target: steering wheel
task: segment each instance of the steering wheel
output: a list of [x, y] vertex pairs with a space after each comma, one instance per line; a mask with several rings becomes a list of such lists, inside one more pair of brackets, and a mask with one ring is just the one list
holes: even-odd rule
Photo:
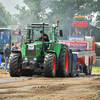
[[34, 41], [42, 41], [42, 39], [38, 38], [36, 38], [38, 39]]

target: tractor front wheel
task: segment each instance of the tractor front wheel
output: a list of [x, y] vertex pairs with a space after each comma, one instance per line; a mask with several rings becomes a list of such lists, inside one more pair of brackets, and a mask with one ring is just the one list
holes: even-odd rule
[[56, 73], [56, 64], [57, 66], [56, 61], [56, 55], [51, 53], [47, 53], [45, 56], [44, 63], [44, 69], [45, 67], [44, 73], [45, 77], [55, 77]]
[[20, 54], [16, 54], [12, 53], [9, 58], [9, 72], [11, 77], [20, 77], [21, 71], [21, 67], [19, 66], [20, 62]]

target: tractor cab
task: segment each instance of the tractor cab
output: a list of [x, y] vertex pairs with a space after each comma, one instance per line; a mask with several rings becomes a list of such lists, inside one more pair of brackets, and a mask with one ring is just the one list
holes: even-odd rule
[[[54, 24], [50, 25], [51, 24], [29, 24], [25, 29], [27, 30], [25, 42], [22, 43], [22, 47], [21, 49], [22, 55], [29, 57], [35, 56], [34, 57], [40, 56], [44, 56], [48, 50], [49, 50], [53, 49], [52, 45], [56, 43], [58, 39], [58, 26]], [[45, 41], [45, 35], [48, 37], [48, 41]], [[40, 31], [42, 31], [42, 35], [41, 35]], [[62, 33], [62, 31], [59, 32]], [[41, 40], [40, 38], [41, 36]], [[25, 48], [26, 46], [26, 50]]]
[[56, 29], [56, 25], [44, 24], [45, 25], [41, 24], [30, 24], [25, 28], [27, 31], [26, 38], [25, 42], [28, 43], [30, 39], [32, 43], [33, 42], [38, 41], [43, 41], [41, 39], [39, 40], [40, 35], [41, 37], [40, 31], [43, 31], [44, 34], [48, 35], [49, 39], [49, 41], [55, 42], [54, 41], [52, 38], [55, 38], [52, 36], [54, 35], [50, 33], [54, 32], [55, 35]]
[[9, 48], [11, 48], [11, 28], [0, 28], [0, 53], [4, 53], [3, 52], [6, 46], [6, 44], [9, 44]]

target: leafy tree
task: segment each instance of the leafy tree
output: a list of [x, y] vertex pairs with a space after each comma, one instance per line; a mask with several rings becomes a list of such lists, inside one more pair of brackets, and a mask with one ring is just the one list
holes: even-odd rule
[[15, 5], [17, 6], [15, 7], [18, 11], [19, 9], [19, 14], [17, 14], [15, 15], [18, 20], [20, 23], [20, 24], [25, 25], [27, 25], [29, 23], [39, 23], [40, 21], [40, 14], [39, 16], [40, 11], [39, 8], [40, 10], [39, 4], [40, 6], [40, 0], [24, 0], [24, 3], [27, 5], [21, 8], [20, 9], [19, 5]]
[[5, 8], [2, 4], [1, 2], [0, 5], [0, 25], [1, 27], [5, 27], [12, 24], [13, 23], [12, 20], [12, 16], [9, 12], [5, 10]]
[[95, 43], [95, 48], [96, 56], [100, 56], [100, 47], [96, 44]]
[[[100, 9], [99, 4], [100, 6], [100, 0], [24, 0], [24, 4], [25, 3], [28, 9], [26, 9], [26, 7], [22, 7], [21, 9], [18, 5], [15, 7], [18, 11], [19, 9], [19, 16], [17, 13], [16, 17], [17, 17], [19, 22], [21, 23], [19, 24], [27, 25], [29, 23], [37, 23], [42, 22], [40, 23], [45, 22], [52, 23], [56, 23], [56, 19], [59, 19], [60, 20], [59, 24], [60, 30], [61, 28], [64, 32], [64, 36], [65, 34], [64, 38], [66, 39], [69, 34], [69, 23], [68, 18], [72, 19], [76, 14], [81, 15], [87, 15], [92, 13], [93, 11], [94, 13], [98, 11], [98, 13]], [[99, 20], [100, 20], [99, 16], [98, 19]], [[98, 40], [97, 38], [96, 40]]]
[[65, 40], [69, 32], [69, 23], [68, 18], [70, 18], [68, 17], [73, 18], [74, 14], [76, 13], [78, 8], [76, 4], [76, 0], [24, 0], [24, 2], [27, 6], [29, 9], [26, 10], [25, 7], [20, 8], [18, 5], [15, 8], [20, 11], [19, 15], [16, 15], [16, 16], [19, 20], [19, 22], [22, 22], [20, 23], [25, 25], [29, 23], [43, 22], [56, 23], [56, 19], [59, 19], [60, 21], [60, 25], [59, 23], [60, 29], [63, 29], [65, 34], [64, 38], [65, 36]]

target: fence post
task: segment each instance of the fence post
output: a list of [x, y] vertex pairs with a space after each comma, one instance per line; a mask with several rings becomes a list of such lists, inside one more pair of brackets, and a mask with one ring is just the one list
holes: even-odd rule
[[94, 65], [92, 66], [95, 67], [99, 67], [100, 69], [100, 56], [96, 56], [96, 61]]

